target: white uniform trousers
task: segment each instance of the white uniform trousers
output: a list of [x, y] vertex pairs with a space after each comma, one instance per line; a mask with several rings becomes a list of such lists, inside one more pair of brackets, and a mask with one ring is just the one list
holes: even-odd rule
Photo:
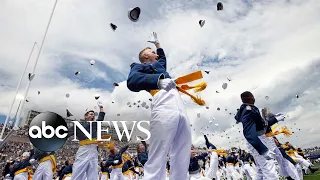
[[20, 173], [16, 175], [15, 175], [13, 180], [28, 180], [28, 172], [23, 172], [21, 173]]
[[109, 180], [109, 178], [107, 174], [101, 174], [101, 180]]
[[85, 180], [86, 178], [92, 180], [98, 179], [98, 157], [97, 144], [91, 144], [87, 145], [84, 145], [79, 147], [78, 152], [77, 150], [75, 161], [72, 168], [72, 174], [71, 179], [74, 180]]
[[[262, 155], [261, 156], [258, 152], [251, 144], [247, 142], [247, 144], [248, 148], [254, 159], [256, 164], [257, 178], [258, 180], [262, 179], [265, 180], [278, 180], [279, 178], [278, 173], [277, 175], [276, 167], [274, 161], [275, 160], [269, 160], [265, 159]], [[260, 135], [262, 136], [258, 136], [262, 143], [267, 146], [267, 141], [268, 143], [267, 137], [264, 135]], [[268, 149], [271, 151], [273, 151], [273, 149]]]
[[246, 176], [247, 180], [255, 180], [256, 178], [256, 173], [254, 169], [253, 170], [253, 166], [252, 168], [249, 163], [244, 163], [243, 168], [244, 173]]
[[190, 162], [191, 134], [190, 123], [187, 117], [182, 100], [178, 91], [175, 88], [168, 91], [162, 90], [155, 94], [152, 101], [151, 108], [150, 133], [151, 133], [150, 142], [150, 147], [148, 160], [144, 167], [144, 180], [164, 180], [166, 177], [166, 166], [167, 154], [170, 153], [170, 164], [171, 166], [169, 178], [175, 180], [183, 180], [187, 179], [188, 173], [188, 167]]
[[124, 180], [135, 180], [134, 176], [132, 175], [134, 174], [130, 174], [129, 176], [124, 175], [123, 178], [124, 176]]
[[226, 167], [227, 171], [227, 180], [232, 180], [230, 179], [234, 180], [238, 180], [242, 177], [241, 176], [236, 170], [235, 167], [231, 165], [227, 165]]
[[122, 168], [115, 168], [114, 170], [113, 168], [110, 174], [110, 180], [124, 180], [124, 175], [122, 173]]
[[295, 166], [296, 170], [297, 170], [298, 174], [300, 180], [303, 180], [303, 172], [300, 164], [298, 162]]
[[35, 172], [33, 176], [33, 179], [38, 180], [52, 180], [53, 176], [52, 168], [52, 164], [50, 160], [46, 160], [48, 161], [45, 161], [41, 163], [40, 163]]
[[274, 141], [273, 137], [267, 137], [267, 144], [266, 144], [269, 150], [273, 149], [273, 151], [276, 155], [275, 158], [278, 163], [278, 164], [280, 168], [280, 172], [279, 174], [284, 177], [288, 177], [289, 176], [294, 179], [298, 179], [298, 173], [295, 168], [292, 168], [293, 166], [294, 165], [290, 166], [291, 162], [286, 159], [285, 159], [281, 153], [281, 152], [276, 145]]
[[210, 160], [210, 166], [207, 171], [206, 176], [207, 177], [211, 179], [214, 178], [216, 178], [218, 167], [218, 157], [217, 153], [213, 151], [212, 153], [211, 151]]

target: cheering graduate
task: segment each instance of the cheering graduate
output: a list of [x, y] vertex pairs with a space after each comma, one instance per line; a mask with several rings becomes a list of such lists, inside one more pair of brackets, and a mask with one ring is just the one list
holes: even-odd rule
[[206, 145], [209, 150], [210, 158], [210, 164], [206, 174], [206, 178], [207, 177], [211, 179], [215, 178], [215, 179], [217, 178], [218, 164], [219, 164], [218, 161], [218, 155], [216, 151], [217, 151], [217, 150], [216, 146], [215, 146], [209, 142], [209, 141], [206, 135], [204, 135]]
[[31, 178], [32, 178], [32, 174], [33, 174], [30, 162], [30, 157], [33, 156], [34, 151], [33, 150], [29, 152], [25, 152], [22, 154], [22, 158], [21, 161], [15, 164], [14, 165], [10, 172], [11, 173], [5, 176], [7, 177], [13, 177], [13, 180], [27, 180]]
[[[98, 147], [98, 143], [96, 139], [97, 137], [97, 123], [92, 123], [95, 119], [94, 111], [88, 111], [84, 116], [85, 122], [80, 123], [84, 128], [87, 132], [91, 133], [92, 137], [91, 141], [78, 127], [76, 130], [76, 134], [79, 141], [80, 146], [76, 154], [75, 161], [73, 165], [72, 176], [71, 180], [77, 180], [94, 179], [98, 179], [98, 153], [97, 149]], [[104, 121], [105, 114], [102, 103], [98, 101], [97, 105], [99, 106], [100, 110], [97, 121]], [[74, 135], [74, 127], [70, 127], [68, 131], [68, 137]]]
[[259, 109], [254, 105], [255, 99], [252, 93], [248, 91], [241, 93], [241, 99], [243, 103], [240, 108], [235, 117], [237, 123], [241, 122], [243, 125], [243, 132], [244, 136], [247, 141], [248, 148], [250, 152], [254, 158], [256, 164], [257, 172], [257, 179], [276, 180], [278, 179], [278, 175], [276, 171], [275, 163], [270, 159], [273, 159], [274, 153], [266, 147], [267, 142], [265, 134], [266, 130], [265, 129], [267, 126], [267, 122], [261, 117]]
[[125, 153], [121, 156], [123, 156], [125, 162], [124, 163], [122, 167], [122, 172], [124, 176], [124, 179], [127, 180], [133, 180], [137, 178], [136, 173], [139, 177], [140, 175], [140, 173], [135, 170], [134, 163], [133, 163], [130, 155]]
[[142, 142], [138, 145], [137, 150], [137, 155], [138, 153], [137, 158], [138, 164], [144, 166], [148, 159], [148, 154], [147, 145], [145, 141], [140, 141]]
[[139, 59], [142, 64], [134, 63], [131, 66], [131, 70], [127, 80], [127, 85], [130, 90], [136, 92], [143, 90], [150, 92], [153, 97], [151, 107], [150, 131], [151, 135], [150, 140], [150, 147], [148, 155], [148, 160], [144, 166], [144, 180], [163, 180], [166, 176], [166, 158], [169, 151], [170, 151], [170, 161], [172, 168], [170, 172], [170, 179], [181, 180], [187, 179], [191, 142], [191, 133], [190, 124], [185, 110], [184, 105], [176, 86], [175, 80], [172, 79], [166, 70], [167, 65], [165, 54], [159, 43], [156, 33], [153, 33], [149, 42], [155, 44], [157, 49], [157, 53], [150, 48], [146, 48], [139, 53]]
[[110, 153], [108, 158], [106, 164], [107, 167], [112, 166], [112, 170], [110, 175], [110, 179], [113, 180], [124, 180], [124, 177], [122, 173], [122, 168], [125, 162], [124, 158], [123, 157], [123, 153], [128, 149], [129, 145], [128, 145], [120, 149], [116, 148], [115, 147], [110, 149]]
[[263, 109], [262, 110], [262, 115], [263, 117], [268, 123], [265, 134], [267, 138], [266, 139], [266, 146], [275, 153], [275, 158], [280, 168], [280, 172], [279, 174], [284, 177], [290, 177], [293, 179], [299, 179], [298, 173], [295, 167], [286, 159], [284, 157], [279, 149], [276, 145], [274, 141], [275, 134], [273, 132], [271, 128], [274, 124], [278, 123], [278, 121], [284, 121], [285, 117], [283, 114], [279, 113], [275, 115], [271, 114], [273, 113], [268, 113], [267, 109], [265, 108]]
[[243, 150], [242, 151], [242, 152], [240, 156], [240, 160], [242, 161], [243, 165], [242, 170], [243, 168], [243, 171], [246, 176], [247, 180], [255, 180], [256, 178], [256, 174], [255, 170], [250, 164], [250, 162], [254, 161], [253, 156], [249, 153], [248, 153]]
[[194, 146], [191, 147], [190, 157], [190, 161], [188, 170], [189, 172], [189, 180], [208, 179], [201, 175], [201, 168], [199, 164], [198, 160], [203, 160], [201, 161], [205, 162], [205, 156], [207, 156], [207, 153], [203, 153], [199, 155], [197, 155], [198, 151], [196, 150], [194, 150]]
[[109, 167], [107, 166], [105, 161], [102, 161], [100, 164], [101, 170], [102, 174], [101, 172], [101, 176], [100, 180], [109, 180], [110, 178], [110, 176]]
[[66, 165], [66, 167], [64, 168], [59, 176], [59, 180], [71, 180], [73, 165], [74, 160], [71, 158], [65, 163]]
[[229, 180], [233, 179], [237, 180], [241, 178], [241, 175], [236, 171], [235, 166], [238, 161], [237, 156], [235, 154], [236, 152], [233, 147], [232, 150], [228, 155], [226, 158], [226, 162], [227, 178]]
[[30, 162], [32, 165], [36, 160], [40, 163], [37, 168], [34, 174], [33, 179], [46, 180], [52, 180], [53, 176], [56, 172], [56, 161], [54, 156], [54, 152], [49, 153], [41, 151], [35, 148], [33, 157], [31, 157]]
[[298, 155], [297, 151], [289, 142], [285, 142], [287, 143], [282, 145], [282, 146], [286, 151], [286, 152], [295, 162], [299, 163], [302, 167], [307, 168], [313, 173], [317, 171], [318, 169], [319, 171], [319, 167], [313, 167], [313, 164], [302, 157], [303, 156]]

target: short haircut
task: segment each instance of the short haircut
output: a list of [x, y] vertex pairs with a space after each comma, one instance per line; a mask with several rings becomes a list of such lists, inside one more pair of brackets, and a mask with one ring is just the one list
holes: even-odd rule
[[241, 99], [243, 103], [248, 103], [248, 102], [253, 96], [253, 94], [251, 92], [247, 91], [243, 92], [241, 95]]
[[152, 48], [149, 47], [144, 48], [143, 50], [141, 50], [139, 54], [139, 58], [140, 62], [144, 62], [143, 53], [145, 50], [150, 49]]
[[85, 113], [85, 117], [86, 116], [91, 112], [94, 113], [94, 111], [92, 110], [88, 111]]

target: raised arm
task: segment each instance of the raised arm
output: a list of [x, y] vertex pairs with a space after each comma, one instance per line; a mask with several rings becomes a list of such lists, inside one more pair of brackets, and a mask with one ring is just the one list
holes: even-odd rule
[[157, 54], [159, 55], [158, 60], [158, 61], [167, 71], [166, 63], [167, 65], [166, 58], [163, 48], [162, 50], [162, 48], [158, 48], [157, 46]]
[[216, 149], [216, 147], [212, 144], [210, 143], [206, 135], [204, 135], [205, 141], [206, 141], [206, 145], [209, 150], [210, 146], [212, 149]]

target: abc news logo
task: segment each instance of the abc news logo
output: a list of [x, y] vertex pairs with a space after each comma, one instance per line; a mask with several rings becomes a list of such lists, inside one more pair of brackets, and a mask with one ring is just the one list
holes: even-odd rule
[[[29, 133], [29, 138], [34, 147], [42, 151], [47, 152], [56, 151], [64, 145], [68, 138], [68, 128], [67, 124], [63, 118], [59, 115], [55, 113], [51, 112], [45, 112], [38, 115], [34, 118], [30, 124]], [[97, 136], [96, 141], [110, 141], [110, 139], [102, 139], [101, 134], [102, 131], [108, 133], [108, 129], [102, 129], [102, 124], [108, 124], [110, 127], [110, 121], [91, 121], [85, 122], [90, 124], [90, 128], [89, 132], [84, 128], [80, 122], [76, 121], [72, 121], [73, 125], [74, 134], [70, 134], [75, 136], [72, 141], [77, 141], [77, 128], [82, 133], [90, 140], [92, 140], [92, 136], [93, 126], [91, 126], [95, 123], [97, 124], [96, 128]], [[140, 125], [143, 122], [149, 123], [149, 121], [139, 121], [140, 122], [133, 121], [132, 131], [129, 133], [126, 123], [128, 121], [120, 121], [123, 126], [123, 132], [120, 131], [118, 124], [119, 121], [112, 121], [113, 125], [115, 129], [119, 140], [123, 139], [124, 133], [126, 136], [128, 141], [130, 141], [136, 122], [138, 130], [139, 130], [147, 135], [147, 139], [141, 139], [138, 137], [136, 137], [137, 141], [145, 140], [145, 141], [149, 139], [151, 135], [149, 131]]]

